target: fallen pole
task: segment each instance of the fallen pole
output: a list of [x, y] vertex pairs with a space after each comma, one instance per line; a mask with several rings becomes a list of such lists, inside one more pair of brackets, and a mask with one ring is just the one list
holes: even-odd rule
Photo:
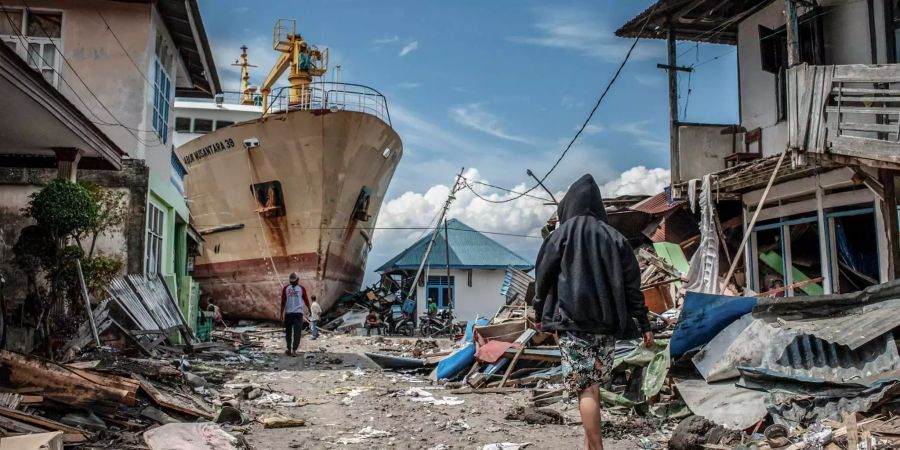
[[720, 292], [724, 292], [728, 285], [740, 260], [745, 247], [752, 233], [753, 229], [778, 172], [788, 151], [787, 148], [781, 154], [765, 189], [760, 199], [758, 204], [736, 253], [722, 285]]
[[100, 349], [101, 343], [98, 331], [95, 323], [89, 295], [85, 281], [81, 264], [80, 259], [76, 259], [76, 264], [80, 286], [81, 286], [82, 292], [84, 298], [86, 311], [96, 347]]

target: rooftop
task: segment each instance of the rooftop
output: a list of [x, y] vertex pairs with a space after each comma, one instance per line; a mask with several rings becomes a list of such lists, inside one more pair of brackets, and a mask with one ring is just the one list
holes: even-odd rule
[[666, 39], [670, 22], [675, 30], [675, 39], [679, 41], [692, 41], [721, 44], [736, 45], [738, 23], [745, 18], [769, 4], [773, 0], [659, 0], [616, 31], [617, 37], [634, 38], [640, 34], [641, 38]]
[[[451, 268], [460, 269], [504, 269], [510, 266], [522, 270], [529, 270], [533, 267], [533, 263], [523, 258], [499, 243], [456, 219], [450, 219], [446, 225], [450, 235], [448, 240], [450, 251], [449, 264]], [[432, 234], [428, 233], [411, 246], [403, 251], [380, 267], [375, 271], [382, 272], [393, 270], [413, 270], [419, 268]], [[444, 230], [441, 226], [427, 262], [429, 268], [444, 268], [447, 264], [447, 260], [444, 242]]]

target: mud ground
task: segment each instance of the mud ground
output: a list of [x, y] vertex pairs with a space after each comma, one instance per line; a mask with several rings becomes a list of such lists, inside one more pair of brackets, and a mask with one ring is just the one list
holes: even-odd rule
[[[528, 449], [582, 449], [583, 436], [575, 404], [558, 403], [549, 407], [559, 412], [566, 423], [540, 425], [505, 419], [517, 407], [525, 407], [530, 390], [513, 393], [453, 395], [450, 390], [428, 380], [427, 374], [406, 374], [381, 370], [361, 353], [399, 344], [400, 338], [370, 338], [341, 335], [321, 337], [314, 341], [304, 334], [299, 356], [291, 357], [283, 354], [283, 336], [273, 329], [263, 343], [263, 351], [240, 371], [229, 373], [225, 384], [217, 387], [224, 400], [246, 398], [248, 390], [259, 389], [249, 396], [257, 398], [241, 400], [240, 409], [249, 421], [246, 425], [231, 427], [233, 431], [242, 431], [248, 443], [256, 449], [414, 449], [418, 450], [481, 449], [486, 445], [497, 443], [529, 443]], [[608, 449], [640, 449], [639, 435], [634, 435], [634, 418], [629, 418], [626, 411], [604, 411], [605, 431], [618, 437], [604, 441]], [[305, 426], [285, 428], [264, 428], [262, 424], [268, 416], [277, 416], [304, 420]], [[450, 348], [450, 341], [440, 343], [442, 348]], [[649, 427], [644, 432], [653, 433]]]

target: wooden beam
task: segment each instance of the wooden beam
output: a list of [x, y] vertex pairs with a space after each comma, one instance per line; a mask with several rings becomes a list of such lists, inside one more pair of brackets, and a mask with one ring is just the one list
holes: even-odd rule
[[2, 380], [14, 386], [34, 386], [43, 388], [41, 395], [45, 398], [76, 407], [84, 407], [125, 404], [130, 406], [135, 404], [137, 384], [117, 376], [84, 370], [65, 367], [55, 363], [7, 351], [0, 351], [0, 366], [8, 375], [8, 380]]
[[888, 250], [888, 279], [896, 279], [900, 265], [900, 240], [898, 240], [898, 228], [897, 201], [895, 190], [895, 172], [891, 170], [879, 169], [878, 172], [879, 181], [883, 188], [883, 195], [882, 199], [878, 204], [883, 212], [886, 242], [885, 246]]

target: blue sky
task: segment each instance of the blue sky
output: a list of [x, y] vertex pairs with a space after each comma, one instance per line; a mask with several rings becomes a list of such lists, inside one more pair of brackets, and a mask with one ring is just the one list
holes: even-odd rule
[[[340, 81], [369, 85], [387, 96], [393, 124], [404, 142], [404, 157], [391, 184], [387, 202], [407, 197], [392, 213], [418, 217], [400, 220], [379, 217], [379, 223], [427, 224], [438, 202], [428, 201], [430, 190], [451, 183], [459, 167], [476, 168], [478, 178], [506, 187], [529, 182], [524, 169], [546, 172], [588, 113], [632, 41], [615, 37], [614, 30], [651, 4], [648, 0], [540, 1], [515, 0], [395, 1], [343, 0], [199, 0], [223, 86], [234, 90], [239, 83], [237, 68], [228, 66], [238, 56], [240, 44], [249, 45], [251, 62], [260, 65], [250, 76], [258, 84], [276, 57], [271, 48], [271, 30], [277, 18], [296, 18], [300, 32], [309, 42], [331, 49], [332, 65], [341, 64]], [[668, 169], [668, 110], [665, 73], [655, 65], [666, 61], [663, 41], [641, 41], [619, 80], [592, 121], [590, 127], [547, 183], [553, 191], [562, 191], [581, 174], [589, 171], [601, 182], [615, 181], [624, 172], [636, 166]], [[679, 44], [680, 64], [703, 63], [690, 78], [691, 93], [683, 121], [729, 123], [737, 121], [737, 75], [733, 46]], [[459, 213], [472, 227], [503, 226], [492, 216], [510, 214], [468, 198]], [[416, 237], [384, 234], [369, 260], [374, 268]], [[539, 242], [513, 239], [503, 242], [530, 258]], [[681, 75], [681, 111], [686, 107], [688, 77]], [[532, 230], [539, 222], [509, 227], [519, 230]]]

